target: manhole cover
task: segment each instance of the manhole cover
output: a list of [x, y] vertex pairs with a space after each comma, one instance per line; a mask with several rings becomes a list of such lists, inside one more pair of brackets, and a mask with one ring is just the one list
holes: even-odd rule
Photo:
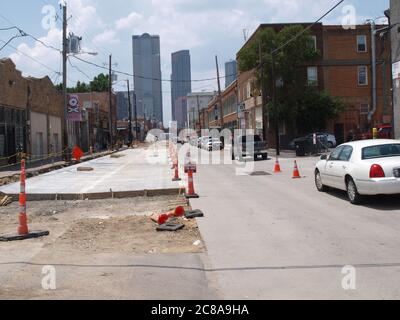
[[248, 175], [252, 176], [270, 176], [271, 174], [267, 172], [263, 171], [255, 171], [257, 172], [253, 172]]

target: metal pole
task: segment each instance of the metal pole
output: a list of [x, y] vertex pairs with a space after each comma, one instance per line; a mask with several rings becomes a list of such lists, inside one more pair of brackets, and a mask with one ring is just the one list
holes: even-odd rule
[[113, 148], [113, 134], [112, 115], [112, 55], [110, 55], [109, 58], [109, 124], [110, 142], [110, 147]]
[[272, 84], [273, 104], [273, 108], [275, 116], [274, 115], [275, 129], [276, 149], [276, 155], [280, 157], [280, 144], [279, 125], [279, 119], [278, 112], [277, 99], [276, 90], [277, 92], [276, 83], [276, 76], [275, 71], [276, 67], [275, 54], [276, 53], [272, 52]]
[[266, 96], [267, 90], [265, 86], [264, 75], [264, 63], [262, 53], [262, 45], [260, 41], [259, 46], [259, 52], [260, 70], [261, 82], [262, 102], [262, 111], [263, 131], [263, 135], [264, 141], [268, 141], [268, 123], [266, 115], [266, 106], [267, 104], [266, 99], [267, 101]]
[[223, 117], [223, 111], [222, 100], [222, 96], [220, 80], [219, 67], [218, 60], [218, 56], [215, 56], [216, 64], [218, 84], [218, 93], [220, 108], [220, 119], [221, 129], [223, 129], [224, 122]]
[[129, 115], [129, 146], [132, 146], [133, 141], [132, 130], [132, 108], [131, 104], [130, 87], [129, 80], [128, 78], [127, 83], [128, 97]]
[[138, 136], [138, 126], [137, 109], [137, 97], [135, 92], [133, 92], [134, 98], [134, 103], [135, 107], [134, 111], [135, 123], [135, 143], [137, 146]]
[[67, 150], [66, 150], [69, 146], [68, 138], [67, 121], [67, 54], [68, 50], [67, 27], [67, 7], [66, 2], [63, 6], [63, 50], [62, 54], [63, 70], [63, 119], [62, 123], [63, 139], [63, 146], [64, 158], [67, 159]]
[[199, 99], [199, 95], [196, 95], [197, 101], [197, 107], [198, 115], [199, 127], [201, 133], [202, 130], [202, 126], [200, 116], [200, 106]]
[[372, 62], [371, 60], [372, 68], [372, 109], [368, 116], [368, 121], [369, 119], [370, 124], [372, 124], [373, 117], [376, 111], [377, 107], [377, 86], [376, 65], [376, 27], [375, 22], [371, 20], [371, 56]]

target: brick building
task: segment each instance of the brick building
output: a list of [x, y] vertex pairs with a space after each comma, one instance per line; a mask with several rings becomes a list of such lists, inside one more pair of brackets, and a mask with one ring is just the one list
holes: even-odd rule
[[[108, 92], [92, 92], [90, 93], [78, 93], [79, 101], [83, 108], [83, 120], [80, 124], [80, 132], [79, 139], [81, 148], [87, 152], [91, 145], [98, 151], [107, 149], [110, 140], [109, 111], [109, 96]], [[114, 93], [112, 96], [112, 131], [113, 137], [116, 137], [117, 131], [117, 98]]]
[[[371, 30], [369, 25], [358, 25], [355, 30], [350, 29], [346, 30], [341, 26], [324, 26], [320, 23], [315, 25], [310, 31], [315, 45], [315, 49], [320, 53], [319, 58], [301, 67], [299, 71], [304, 74], [304, 85], [309, 86], [314, 86], [321, 90], [326, 90], [333, 96], [340, 97], [345, 104], [345, 112], [337, 119], [331, 122], [326, 130], [335, 134], [339, 142], [345, 141], [347, 136], [350, 132], [361, 133], [368, 131], [374, 126], [392, 122], [391, 76], [390, 53], [390, 39], [386, 36], [376, 38], [377, 71], [376, 76], [377, 84], [376, 88], [377, 104], [373, 114], [373, 102], [371, 44]], [[239, 127], [243, 129], [253, 129], [258, 133], [263, 132], [264, 125], [268, 124], [268, 141], [272, 147], [275, 139], [273, 130], [265, 116], [266, 112], [263, 112], [261, 91], [257, 89], [255, 71], [238, 73], [237, 85], [239, 110]], [[285, 146], [290, 140], [299, 135], [298, 130], [283, 122], [280, 126], [280, 135], [281, 143]], [[260, 31], [266, 28], [272, 28], [278, 32], [287, 26], [296, 24], [261, 24], [237, 54], [238, 60], [241, 51], [252, 43]], [[270, 92], [265, 94], [270, 99]], [[305, 27], [310, 24], [299, 24]], [[376, 25], [377, 29], [384, 27]]]
[[62, 151], [62, 133], [61, 129], [62, 113], [62, 99], [61, 95], [47, 76], [41, 79], [23, 77], [20, 71], [17, 70], [15, 65], [11, 59], [0, 59], [0, 66], [0, 159], [0, 165], [15, 163], [16, 159], [14, 156], [17, 152], [24, 151], [29, 154], [31, 159], [37, 159], [42, 158], [51, 153], [57, 153]]
[[[355, 30], [346, 30], [339, 26], [324, 26], [323, 47], [323, 59], [317, 67], [322, 71], [323, 78], [319, 78], [323, 83], [323, 88], [333, 96], [340, 97], [344, 103], [346, 110], [339, 118], [331, 122], [327, 130], [335, 134], [339, 143], [344, 142], [351, 131], [355, 133], [365, 133], [375, 126], [387, 123], [392, 123], [392, 112], [393, 108], [391, 96], [391, 66], [390, 57], [391, 43], [389, 37], [382, 37], [376, 36], [376, 54], [377, 58], [376, 65], [376, 92], [377, 100], [376, 111], [372, 115], [373, 107], [373, 97], [371, 47], [371, 27], [367, 25], [358, 25]], [[379, 29], [385, 26], [375, 26]]]
[[[256, 86], [256, 75], [255, 70], [245, 72], [238, 72], [237, 86], [238, 94], [238, 102], [240, 111], [239, 116], [239, 129], [252, 129], [258, 134], [263, 135], [264, 130], [264, 126], [267, 126], [267, 131], [268, 141], [271, 146], [275, 145], [275, 134], [274, 129], [269, 122], [265, 108], [262, 105], [262, 91]], [[238, 62], [241, 51], [248, 47], [256, 40], [259, 33], [268, 28], [272, 28], [275, 32], [279, 32], [288, 26], [300, 25], [307, 28], [311, 23], [289, 23], [287, 24], [261, 24], [248, 40], [242, 48], [238, 51], [237, 56]], [[315, 45], [315, 49], [322, 53], [324, 49], [323, 46], [323, 27], [321, 22], [313, 26], [310, 30], [311, 36]], [[282, 123], [280, 127], [280, 132], [281, 142], [284, 144], [288, 143], [292, 137], [296, 134], [296, 128], [291, 128], [290, 124]], [[300, 72], [303, 72], [306, 83], [308, 75], [321, 79], [323, 79], [322, 69], [315, 69], [315, 62], [312, 62], [309, 67], [304, 66]], [[323, 80], [316, 84], [321, 90], [323, 87]], [[267, 91], [266, 96], [270, 98], [271, 94]]]

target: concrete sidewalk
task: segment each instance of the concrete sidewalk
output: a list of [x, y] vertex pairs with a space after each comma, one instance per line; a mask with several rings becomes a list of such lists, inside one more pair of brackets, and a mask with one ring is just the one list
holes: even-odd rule
[[[26, 185], [26, 190], [28, 195], [51, 194], [83, 194], [134, 191], [151, 190], [180, 189], [180, 184], [172, 181], [172, 175], [168, 161], [166, 148], [160, 145], [157, 149], [153, 147], [132, 150], [132, 149], [127, 150], [117, 153], [121, 158], [112, 158], [108, 156], [100, 158], [28, 179]], [[0, 188], [0, 192], [7, 194], [14, 195], [19, 194], [19, 182]], [[77, 172], [78, 167], [91, 167], [94, 171], [86, 172]]]

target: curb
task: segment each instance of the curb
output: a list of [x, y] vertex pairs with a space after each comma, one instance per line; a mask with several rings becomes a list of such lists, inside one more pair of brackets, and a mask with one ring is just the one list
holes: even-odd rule
[[[179, 195], [183, 194], [183, 189], [177, 188], [172, 189], [147, 190], [133, 191], [109, 192], [100, 193], [78, 194], [26, 194], [27, 201], [68, 201], [99, 200], [108, 199], [121, 199], [143, 197], [170, 196], [168, 195]], [[6, 194], [12, 198], [15, 203], [19, 198], [19, 194]]]

